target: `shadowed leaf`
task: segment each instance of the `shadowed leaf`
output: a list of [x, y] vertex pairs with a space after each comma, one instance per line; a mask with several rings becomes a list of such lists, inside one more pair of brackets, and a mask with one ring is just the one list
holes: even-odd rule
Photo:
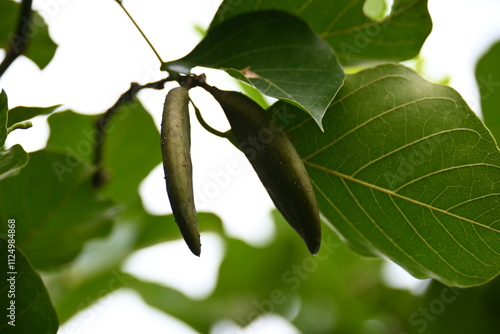
[[278, 10], [285, 11], [302, 19], [321, 37], [332, 47], [343, 65], [352, 65], [367, 64], [384, 61], [399, 61], [409, 59], [418, 55], [421, 47], [431, 30], [432, 24], [427, 8], [427, 0], [395, 0], [390, 14], [381, 21], [373, 21], [366, 16], [362, 10], [366, 0], [271, 0], [267, 1], [253, 0], [238, 1], [227, 0], [222, 3], [214, 17], [209, 31], [234, 17], [244, 13], [266, 10]]
[[[7, 334], [24, 334], [28, 333], [55, 334], [58, 328], [58, 320], [46, 289], [42, 280], [38, 273], [34, 270], [28, 260], [19, 248], [9, 248], [10, 243], [5, 240], [0, 238], [0, 263], [2, 268], [0, 276], [2, 283], [2, 288], [0, 288], [1, 299], [1, 308], [4, 314], [0, 323], [0, 332]], [[14, 317], [8, 317], [12, 314], [8, 308], [14, 307]], [[16, 221], [15, 225], [21, 223], [21, 221]], [[13, 241], [17, 238], [14, 236]]]
[[[272, 113], [297, 115], [285, 126], [304, 161], [314, 185], [321, 211], [352, 248], [364, 255], [388, 257], [417, 277], [432, 277], [448, 285], [467, 286], [482, 284], [497, 276], [500, 270], [500, 230], [498, 218], [500, 214], [500, 152], [489, 132], [456, 91], [449, 87], [429, 83], [407, 68], [396, 65], [383, 65], [347, 77], [345, 84], [332, 104], [324, 120], [325, 132], [318, 131], [314, 124], [289, 105], [278, 103], [271, 107]], [[276, 119], [288, 119], [282, 116]]]
[[320, 127], [322, 118], [326, 109], [341, 86], [344, 78], [344, 74], [330, 46], [311, 31], [305, 23], [295, 17], [285, 13], [276, 11], [268, 11], [245, 14], [227, 21], [213, 30], [186, 56], [178, 60], [164, 64], [163, 68], [188, 73], [192, 67], [200, 66], [223, 69], [234, 77], [255, 87], [266, 95], [287, 101], [310, 113]]

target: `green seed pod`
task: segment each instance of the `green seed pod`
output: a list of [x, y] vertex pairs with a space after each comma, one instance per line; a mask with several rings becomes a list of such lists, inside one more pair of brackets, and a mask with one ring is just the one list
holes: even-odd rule
[[247, 96], [237, 92], [225, 91], [206, 85], [205, 87], [221, 105], [231, 126], [237, 145], [248, 158], [274, 203], [276, 207], [290, 224], [304, 240], [310, 252], [314, 255], [319, 250], [321, 239], [321, 230], [318, 205], [310, 180], [304, 165], [291, 141], [283, 131], [259, 105]]
[[190, 124], [188, 107], [189, 97], [187, 87], [180, 86], [169, 91], [166, 97], [164, 107], [161, 128], [161, 143], [163, 163], [167, 190], [174, 217], [185, 241], [190, 249], [195, 255], [199, 256], [201, 251], [200, 237], [197, 222], [196, 212], [194, 202], [192, 176], [192, 165], [190, 153], [190, 147], [191, 143], [190, 134]]

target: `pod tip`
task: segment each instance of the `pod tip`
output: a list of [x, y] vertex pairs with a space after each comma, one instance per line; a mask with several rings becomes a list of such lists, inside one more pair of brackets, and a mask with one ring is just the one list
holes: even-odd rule
[[188, 243], [188, 246], [192, 253], [198, 257], [200, 257], [201, 251], [201, 246], [200, 244], [196, 245], [189, 245]]

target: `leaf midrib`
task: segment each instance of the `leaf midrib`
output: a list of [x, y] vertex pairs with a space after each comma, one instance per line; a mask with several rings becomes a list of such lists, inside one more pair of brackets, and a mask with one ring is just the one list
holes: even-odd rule
[[[349, 187], [345, 183], [343, 179], [342, 181], [344, 185], [358, 206], [370, 220], [380, 233], [382, 233], [386, 239], [392, 243], [392, 244], [421, 270], [424, 270], [426, 275], [431, 276], [433, 271], [431, 270], [422, 263], [408, 253], [395, 242], [384, 231], [368, 213], [364, 210], [362, 205], [357, 201], [357, 197], [353, 195]], [[319, 185], [312, 180], [313, 185], [318, 189], [328, 202], [349, 225], [367, 244], [371, 245], [371, 249], [380, 253], [379, 256], [384, 257], [383, 252], [372, 242], [357, 228], [349, 220], [343, 213], [343, 212], [336, 207], [329, 196], [324, 193]], [[445, 264], [453, 271], [465, 277], [474, 279], [479, 277], [477, 276], [472, 276], [457, 270], [457, 269], [445, 260], [419, 233], [407, 218], [405, 214], [400, 209], [394, 202], [392, 197], [391, 200], [410, 226], [429, 249]], [[331, 224], [326, 224], [333, 230], [335, 230]], [[459, 244], [462, 248], [464, 247], [460, 244]]]
[[426, 203], [421, 202], [414, 199], [375, 185], [355, 178], [349, 175], [338, 172], [313, 163], [304, 159], [304, 164], [308, 166], [316, 169], [323, 172], [333, 175], [342, 179], [347, 180], [372, 189], [379, 191], [388, 195], [393, 196], [426, 208], [430, 210], [439, 212], [445, 215], [461, 220], [477, 226], [482, 227], [493, 232], [500, 233], [500, 231], [488, 226], [464, 217], [459, 216], [442, 209], [435, 207]]

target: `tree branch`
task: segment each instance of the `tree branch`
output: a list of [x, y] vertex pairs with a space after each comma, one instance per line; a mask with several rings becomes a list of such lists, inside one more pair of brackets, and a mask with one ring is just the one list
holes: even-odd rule
[[93, 184], [95, 188], [99, 188], [103, 186], [106, 181], [106, 177], [103, 168], [103, 148], [105, 137], [106, 128], [118, 109], [124, 104], [133, 101], [139, 91], [145, 88], [159, 89], [163, 89], [166, 82], [175, 80], [169, 77], [164, 79], [143, 85], [133, 82], [128, 90], [120, 96], [113, 106], [108, 109], [96, 122], [97, 132], [97, 138], [95, 144], [95, 149], [94, 162], [97, 167], [93, 177]]
[[0, 65], [0, 77], [4, 74], [9, 67], [20, 55], [24, 54], [30, 38], [30, 27], [32, 15], [32, 0], [23, 0], [21, 3], [21, 11], [16, 32], [12, 34], [8, 48], [5, 57]]

